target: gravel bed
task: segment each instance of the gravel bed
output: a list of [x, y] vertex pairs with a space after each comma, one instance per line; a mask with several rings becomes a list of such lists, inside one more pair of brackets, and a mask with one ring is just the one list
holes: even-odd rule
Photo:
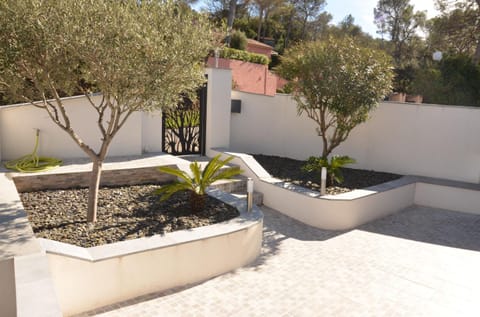
[[[293, 159], [280, 157], [257, 154], [253, 154], [254, 157], [272, 176], [315, 191], [320, 191], [320, 183], [321, 185], [320, 173], [303, 171], [302, 168], [307, 162]], [[344, 177], [344, 182], [335, 186], [328, 186], [326, 190], [328, 194], [333, 195], [347, 192], [380, 184], [400, 178], [402, 175], [380, 172], [348, 168], [342, 168], [342, 172]]]
[[160, 185], [139, 185], [137, 186], [109, 187], [101, 188], [99, 194], [97, 224], [92, 228], [86, 221], [88, 189], [49, 190], [24, 193], [20, 195], [34, 232], [37, 237], [45, 238], [85, 247], [91, 247], [120, 241], [209, 225], [231, 219], [239, 215], [237, 209], [208, 195], [204, 211], [192, 214], [189, 207], [189, 192], [182, 192], [174, 195], [167, 201], [159, 202], [158, 196], [152, 194]]

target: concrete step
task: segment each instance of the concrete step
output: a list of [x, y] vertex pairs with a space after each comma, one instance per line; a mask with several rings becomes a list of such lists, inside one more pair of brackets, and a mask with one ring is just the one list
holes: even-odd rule
[[[263, 193], [254, 191], [253, 194], [253, 204], [259, 206], [263, 205]], [[246, 199], [247, 196], [245, 192], [237, 193], [239, 192], [232, 192], [231, 194], [240, 199]]]
[[229, 180], [220, 180], [212, 184], [212, 187], [216, 188], [223, 191], [230, 193], [235, 192], [245, 192], [246, 194], [247, 186], [247, 178], [241, 175]]

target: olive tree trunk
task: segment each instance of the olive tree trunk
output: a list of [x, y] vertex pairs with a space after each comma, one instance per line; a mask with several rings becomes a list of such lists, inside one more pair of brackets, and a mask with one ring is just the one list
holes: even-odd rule
[[92, 223], [97, 222], [97, 208], [99, 192], [99, 188], [101, 176], [103, 161], [97, 159], [93, 161], [93, 165], [91, 175], [89, 186], [88, 199], [87, 222]]

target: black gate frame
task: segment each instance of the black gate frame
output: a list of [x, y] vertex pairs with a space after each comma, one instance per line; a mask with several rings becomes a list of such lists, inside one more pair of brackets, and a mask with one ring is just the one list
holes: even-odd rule
[[[173, 155], [180, 155], [197, 154], [205, 156], [206, 146], [206, 126], [207, 98], [208, 86], [206, 82], [204, 85], [197, 90], [197, 96], [200, 106], [200, 114], [199, 139], [199, 151], [191, 152], [179, 152], [169, 153]], [[166, 117], [164, 112], [162, 115], [162, 152], [168, 153], [167, 150], [166, 137], [166, 125], [165, 121]]]

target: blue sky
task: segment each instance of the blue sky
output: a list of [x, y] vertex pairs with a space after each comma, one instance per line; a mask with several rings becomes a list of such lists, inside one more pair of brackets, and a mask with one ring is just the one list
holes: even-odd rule
[[[376, 27], [373, 21], [373, 10], [376, 6], [378, 0], [327, 0], [327, 5], [325, 10], [333, 15], [333, 23], [336, 24], [342, 20], [346, 15], [351, 14], [355, 19], [355, 23], [361, 26], [364, 31], [367, 32], [373, 36], [377, 37], [376, 31]], [[434, 0], [411, 0], [411, 4], [413, 4], [416, 10], [427, 10], [427, 17], [430, 18], [434, 16], [438, 13], [435, 9], [434, 4]], [[202, 7], [202, 4], [199, 4], [195, 7]]]

